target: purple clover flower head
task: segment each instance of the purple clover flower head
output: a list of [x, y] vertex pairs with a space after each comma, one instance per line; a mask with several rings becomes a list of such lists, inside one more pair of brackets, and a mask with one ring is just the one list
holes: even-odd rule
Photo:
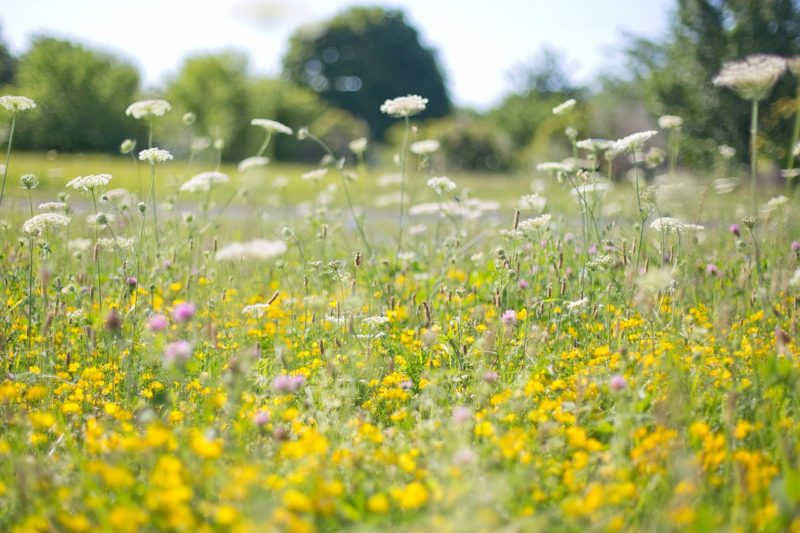
[[528, 281], [524, 279], [520, 279], [518, 283], [518, 287], [523, 290], [529, 288], [529, 286], [530, 286]]
[[588, 250], [587, 250], [589, 255], [596, 255], [597, 253], [597, 246], [594, 244], [593, 244], [589, 246]]
[[191, 345], [186, 340], [181, 340], [170, 343], [165, 347], [164, 356], [164, 360], [167, 364], [184, 363], [191, 357], [192, 353]]
[[178, 322], [185, 322], [191, 319], [194, 315], [196, 311], [196, 306], [192, 303], [184, 302], [176, 305], [173, 310], [172, 315], [174, 319]]
[[739, 224], [734, 223], [730, 225], [729, 230], [729, 231], [737, 237], [739, 237], [741, 233]]
[[517, 315], [516, 310], [510, 309], [505, 311], [502, 315], [501, 319], [503, 323], [507, 326], [511, 326], [517, 323]]
[[622, 375], [617, 374], [617, 375], [612, 376], [609, 382], [609, 385], [612, 391], [619, 392], [623, 390], [627, 387], [627, 383], [625, 379]]
[[708, 263], [710, 264], [707, 264], [706, 269], [707, 274], [715, 276], [719, 276], [719, 270], [716, 264], [712, 263]]
[[800, 241], [794, 240], [791, 244], [791, 250], [795, 252], [796, 252], [800, 251]]
[[407, 391], [410, 390], [413, 386], [413, 382], [410, 380], [405, 380], [401, 382], [400, 381], [399, 386], [400, 388]]
[[148, 330], [152, 332], [160, 332], [164, 330], [168, 327], [169, 323], [167, 317], [162, 314], [154, 314], [149, 320], [147, 326]]
[[468, 422], [472, 419], [473, 415], [471, 410], [467, 407], [463, 406], [458, 406], [453, 409], [452, 414], [452, 420], [457, 424], [463, 424]]
[[270, 415], [268, 411], [262, 409], [257, 412], [253, 415], [253, 423], [257, 426], [262, 427], [266, 425], [271, 419]]
[[272, 389], [276, 392], [284, 394], [292, 393], [298, 390], [305, 382], [305, 376], [301, 374], [295, 375], [282, 374], [274, 377], [272, 384]]
[[127, 283], [128, 287], [132, 290], [137, 288], [138, 284], [138, 282], [137, 278], [133, 276], [129, 276], [127, 279]]
[[490, 371], [486, 371], [483, 375], [483, 380], [488, 383], [494, 383], [498, 381], [499, 377], [498, 373], [497, 372], [493, 370], [488, 370]]

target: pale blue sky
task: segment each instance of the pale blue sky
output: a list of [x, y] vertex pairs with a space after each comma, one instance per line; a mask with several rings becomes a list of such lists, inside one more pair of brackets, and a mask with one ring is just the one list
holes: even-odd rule
[[4, 37], [15, 53], [24, 52], [34, 34], [44, 33], [67, 37], [123, 55], [137, 65], [147, 86], [157, 86], [167, 76], [176, 72], [183, 58], [195, 52], [239, 49], [250, 54], [252, 72], [276, 76], [289, 34], [299, 25], [323, 19], [353, 4], [377, 4], [403, 8], [420, 31], [425, 44], [435, 48], [448, 79], [451, 95], [457, 104], [486, 108], [496, 103], [508, 90], [508, 73], [513, 66], [531, 57], [544, 45], [564, 51], [579, 81], [589, 81], [598, 71], [622, 67], [622, 57], [619, 52], [625, 32], [648, 37], [659, 37], [667, 31], [674, 0], [406, 0], [363, 2], [340, 0], [141, 0], [136, 1], [102, 0], [5, 0], [0, 18]]

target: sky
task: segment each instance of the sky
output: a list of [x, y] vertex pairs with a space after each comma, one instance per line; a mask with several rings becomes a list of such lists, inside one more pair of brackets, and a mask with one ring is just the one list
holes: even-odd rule
[[419, 30], [423, 44], [436, 50], [454, 103], [486, 110], [499, 102], [509, 90], [509, 73], [518, 65], [535, 56], [545, 45], [563, 53], [576, 82], [590, 83], [599, 72], [618, 71], [625, 66], [622, 51], [626, 34], [658, 39], [667, 33], [673, 0], [405, 0], [358, 2], [343, 0], [149, 0], [0, 0], [2, 35], [14, 54], [24, 53], [35, 35], [45, 34], [68, 38], [121, 56], [138, 66], [145, 87], [158, 87], [177, 73], [184, 58], [197, 53], [236, 50], [248, 53], [253, 74], [277, 76], [289, 36], [300, 25], [321, 21], [352, 5], [379, 5], [404, 9], [409, 21]]

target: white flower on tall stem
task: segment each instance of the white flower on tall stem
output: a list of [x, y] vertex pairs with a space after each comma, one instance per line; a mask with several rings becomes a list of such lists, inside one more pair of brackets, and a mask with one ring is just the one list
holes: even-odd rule
[[226, 183], [229, 181], [229, 177], [224, 173], [217, 171], [206, 171], [195, 175], [180, 186], [179, 190], [182, 192], [188, 192], [192, 193], [199, 192], [209, 192], [212, 186], [219, 183]]
[[36, 103], [31, 99], [24, 96], [5, 95], [0, 97], [0, 107], [2, 107], [11, 114], [11, 123], [7, 145], [7, 151], [4, 165], [2, 165], [2, 171], [3, 175], [2, 184], [0, 187], [0, 205], [2, 205], [7, 176], [13, 137], [15, 129], [16, 119], [18, 113], [36, 108]]
[[258, 151], [256, 155], [258, 157], [263, 156], [268, 146], [273, 134], [279, 134], [292, 135], [293, 131], [291, 128], [279, 122], [270, 119], [260, 118], [255, 118], [251, 120], [251, 125], [262, 128], [266, 132], [265, 139]]
[[564, 102], [554, 107], [552, 110], [553, 115], [564, 115], [575, 107], [576, 103], [576, 99], [569, 99]]
[[63, 227], [69, 225], [69, 218], [63, 215], [54, 213], [41, 213], [43, 214], [36, 215], [27, 220], [23, 225], [22, 229], [24, 234], [30, 237], [41, 235], [46, 230], [57, 227]]
[[441, 195], [445, 192], [449, 192], [455, 190], [457, 186], [450, 178], [443, 176], [439, 177], [433, 177], [427, 180], [427, 186], [431, 188], [437, 195]]
[[410, 149], [411, 152], [417, 155], [429, 155], [439, 150], [440, 148], [440, 142], [437, 140], [430, 139], [428, 140], [422, 140], [411, 144]]
[[135, 119], [139, 119], [164, 116], [167, 112], [171, 110], [171, 104], [167, 101], [163, 99], [150, 99], [146, 100], [138, 101], [129, 105], [125, 112], [126, 115], [131, 116]]
[[406, 118], [417, 114], [425, 110], [429, 99], [416, 95], [408, 95], [386, 100], [380, 107], [381, 112], [396, 118]]

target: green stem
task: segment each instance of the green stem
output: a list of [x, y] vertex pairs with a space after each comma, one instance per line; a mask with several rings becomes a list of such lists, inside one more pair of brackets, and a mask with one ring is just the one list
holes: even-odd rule
[[751, 143], [751, 159], [750, 163], [751, 185], [751, 192], [753, 208], [753, 216], [758, 217], [757, 200], [757, 136], [758, 114], [758, 99], [752, 99], [751, 125], [750, 129]]
[[148, 201], [148, 205], [152, 200], [152, 209], [154, 228], [154, 234], [156, 242], [156, 250], [160, 251], [159, 233], [158, 228], [157, 213], [155, 193], [155, 165], [151, 163], [151, 183], [150, 198]]
[[27, 331], [29, 349], [32, 342], [32, 332], [33, 310], [33, 278], [34, 256], [34, 242], [32, 236], [29, 240], [30, 253], [29, 257], [30, 261], [28, 283], [28, 324]]
[[98, 307], [100, 315], [102, 316], [102, 307], [103, 299], [102, 294], [101, 277], [99, 257], [99, 250], [97, 246], [99, 234], [97, 216], [98, 216], [98, 212], [94, 188], [90, 189], [92, 197], [95, 214], [95, 222], [94, 226], [95, 232], [95, 246], [93, 252], [95, 262], [97, 279]]
[[269, 144], [271, 137], [271, 132], [267, 132], [265, 139], [257, 153], [258, 158], [259, 157], [263, 156], [263, 155], [267, 148]]
[[402, 250], [402, 241], [404, 225], [404, 213], [405, 207], [404, 202], [406, 177], [405, 173], [406, 161], [406, 154], [410, 125], [408, 116], [404, 117], [405, 124], [404, 135], [401, 156], [401, 187], [400, 204], [399, 219], [397, 256]]
[[12, 113], [12, 119], [10, 131], [5, 162], [3, 173], [2, 187], [0, 189], [0, 205], [2, 205], [2, 201], [4, 196], [4, 192], [7, 178], [11, 149], [15, 127], [16, 115]]

